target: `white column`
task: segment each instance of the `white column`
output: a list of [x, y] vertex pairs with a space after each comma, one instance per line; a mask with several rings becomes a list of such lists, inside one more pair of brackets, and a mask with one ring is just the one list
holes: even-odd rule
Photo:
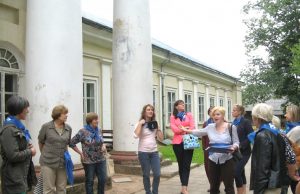
[[159, 99], [160, 119], [159, 117], [160, 121], [160, 126], [163, 131], [165, 130], [165, 118], [164, 116], [165, 114], [163, 110], [164, 110], [164, 101], [163, 97], [164, 89], [164, 79], [167, 74], [168, 73], [162, 72], [160, 72], [160, 80], [159, 78], [160, 84], [160, 90]]
[[150, 21], [149, 4], [148, 0], [114, 0], [113, 37], [113, 77], [113, 118], [114, 140], [113, 145], [115, 151], [123, 151], [128, 152], [137, 150], [137, 141], [133, 136], [134, 125], [138, 122], [142, 108], [146, 104], [153, 102], [152, 97], [152, 52], [150, 30]]
[[193, 81], [193, 95], [194, 103], [193, 101], [194, 107], [194, 116], [195, 128], [198, 128], [199, 117], [198, 116], [199, 113], [198, 108], [198, 87], [199, 81]]
[[219, 97], [219, 91], [220, 87], [216, 87], [216, 105], [219, 106], [220, 106]]
[[[205, 111], [203, 112], [206, 112], [210, 106], [210, 99], [209, 90], [210, 84], [205, 84], [205, 91], [206, 105], [204, 108]], [[206, 121], [209, 117], [207, 114], [204, 114], [205, 119]]]
[[178, 77], [178, 99], [183, 100], [184, 100], [183, 86], [183, 82], [184, 78], [182, 77]]
[[[38, 149], [37, 137], [42, 124], [51, 120], [51, 114], [53, 107], [60, 104], [64, 104], [69, 110], [68, 123], [72, 126], [74, 135], [83, 125], [82, 86], [83, 81], [82, 50], [82, 29], [81, 4], [80, 0], [65, 1], [57, 0], [27, 0], [26, 49], [26, 62], [25, 66], [26, 78], [26, 96], [30, 103], [30, 113], [26, 124], [29, 129], [31, 129], [34, 146]], [[80, 163], [79, 155], [72, 152], [72, 158], [74, 163]], [[33, 158], [35, 163], [38, 163], [40, 152]]]
[[112, 118], [111, 107], [112, 109], [111, 102], [111, 61], [109, 61], [103, 60], [102, 63], [102, 87], [102, 114], [103, 122], [102, 120], [103, 125], [104, 126], [102, 126], [104, 130], [111, 130], [112, 128], [111, 126], [112, 122]]
[[[226, 88], [224, 91], [224, 105], [226, 112], [228, 111], [228, 91]], [[226, 116], [226, 120], [228, 121], [228, 115], [232, 113], [227, 113]]]

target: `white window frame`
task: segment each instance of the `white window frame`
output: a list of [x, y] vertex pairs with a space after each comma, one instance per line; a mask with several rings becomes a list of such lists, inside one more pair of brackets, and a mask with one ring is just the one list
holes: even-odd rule
[[[166, 89], [166, 102], [167, 100], [166, 107], [167, 105], [166, 110], [166, 116], [167, 114], [166, 120], [167, 122], [166, 123], [170, 124], [170, 117], [173, 113], [173, 108], [174, 104], [176, 101], [176, 90], [172, 90], [168, 89], [167, 91]], [[174, 95], [174, 99], [171, 99], [171, 101], [169, 101], [169, 93], [175, 94]], [[168, 111], [171, 110], [170, 112]]]
[[[205, 119], [205, 95], [203, 94], [198, 94], [198, 98], [197, 103], [198, 101], [198, 107], [197, 105], [198, 109], [198, 117], [199, 123], [203, 123]], [[203, 102], [202, 102], [203, 104], [200, 104], [200, 98], [204, 99], [203, 100]]]
[[224, 100], [221, 96], [219, 99], [219, 106], [224, 107]]
[[[184, 95], [185, 107], [185, 111], [188, 112], [192, 112], [192, 104], [193, 100], [192, 97], [192, 93], [190, 92], [185, 92]], [[188, 103], [187, 97], [191, 98], [188, 100], [190, 100]]]
[[94, 94], [95, 103], [94, 105], [95, 113], [97, 113], [99, 115], [99, 83], [98, 79], [93, 77], [84, 76], [83, 83], [83, 111], [84, 119], [87, 113], [87, 96], [86, 98], [87, 90], [86, 92], [87, 87], [86, 85], [87, 83], [91, 83], [95, 84], [94, 91], [95, 89]]

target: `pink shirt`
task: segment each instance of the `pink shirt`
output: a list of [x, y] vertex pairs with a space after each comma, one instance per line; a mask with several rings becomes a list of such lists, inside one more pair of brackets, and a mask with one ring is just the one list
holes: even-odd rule
[[171, 115], [170, 119], [170, 123], [172, 131], [173, 131], [174, 135], [172, 142], [172, 144], [178, 144], [182, 143], [182, 135], [187, 134], [178, 127], [180, 126], [187, 127], [191, 130], [195, 129], [195, 126], [192, 114], [189, 112], [185, 114], [187, 115], [186, 116], [184, 121], [180, 121], [180, 119], [179, 118], [175, 119], [174, 115]]
[[[138, 151], [145, 152], [155, 152], [159, 150], [157, 150], [156, 135], [157, 129], [156, 129], [152, 131], [144, 125], [142, 128], [141, 134], [140, 137], [136, 136], [135, 132], [134, 135], [134, 137], [137, 138], [139, 138]], [[137, 124], [136, 125], [137, 127]]]

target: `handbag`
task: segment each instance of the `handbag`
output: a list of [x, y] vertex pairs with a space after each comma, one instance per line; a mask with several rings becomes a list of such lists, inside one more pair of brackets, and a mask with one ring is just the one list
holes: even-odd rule
[[[239, 147], [237, 150], [232, 153], [233, 159], [235, 162], [238, 162], [242, 160], [243, 156], [241, 153]], [[232, 135], [232, 125], [228, 124], [230, 125], [229, 130], [231, 138], [231, 144], [233, 144]]]
[[38, 178], [37, 184], [34, 189], [33, 194], [43, 194], [43, 179], [42, 172], [40, 172], [40, 174]]
[[200, 146], [199, 142], [198, 137], [192, 134], [186, 134], [184, 135], [183, 136], [183, 145], [185, 150], [189, 150], [197, 148], [200, 148]]

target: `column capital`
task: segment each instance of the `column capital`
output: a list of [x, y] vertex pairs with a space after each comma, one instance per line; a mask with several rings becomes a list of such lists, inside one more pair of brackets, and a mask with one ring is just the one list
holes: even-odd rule
[[217, 86], [216, 89], [218, 90], [223, 89], [221, 87]]
[[182, 81], [186, 79], [185, 78], [181, 76], [179, 76], [177, 77], [178, 81]]
[[193, 84], [195, 85], [199, 84], [199, 81], [193, 80]]
[[205, 87], [210, 87], [211, 85], [212, 84], [206, 83], [204, 83]]
[[159, 72], [159, 75], [163, 78], [168, 74], [164, 72]]

